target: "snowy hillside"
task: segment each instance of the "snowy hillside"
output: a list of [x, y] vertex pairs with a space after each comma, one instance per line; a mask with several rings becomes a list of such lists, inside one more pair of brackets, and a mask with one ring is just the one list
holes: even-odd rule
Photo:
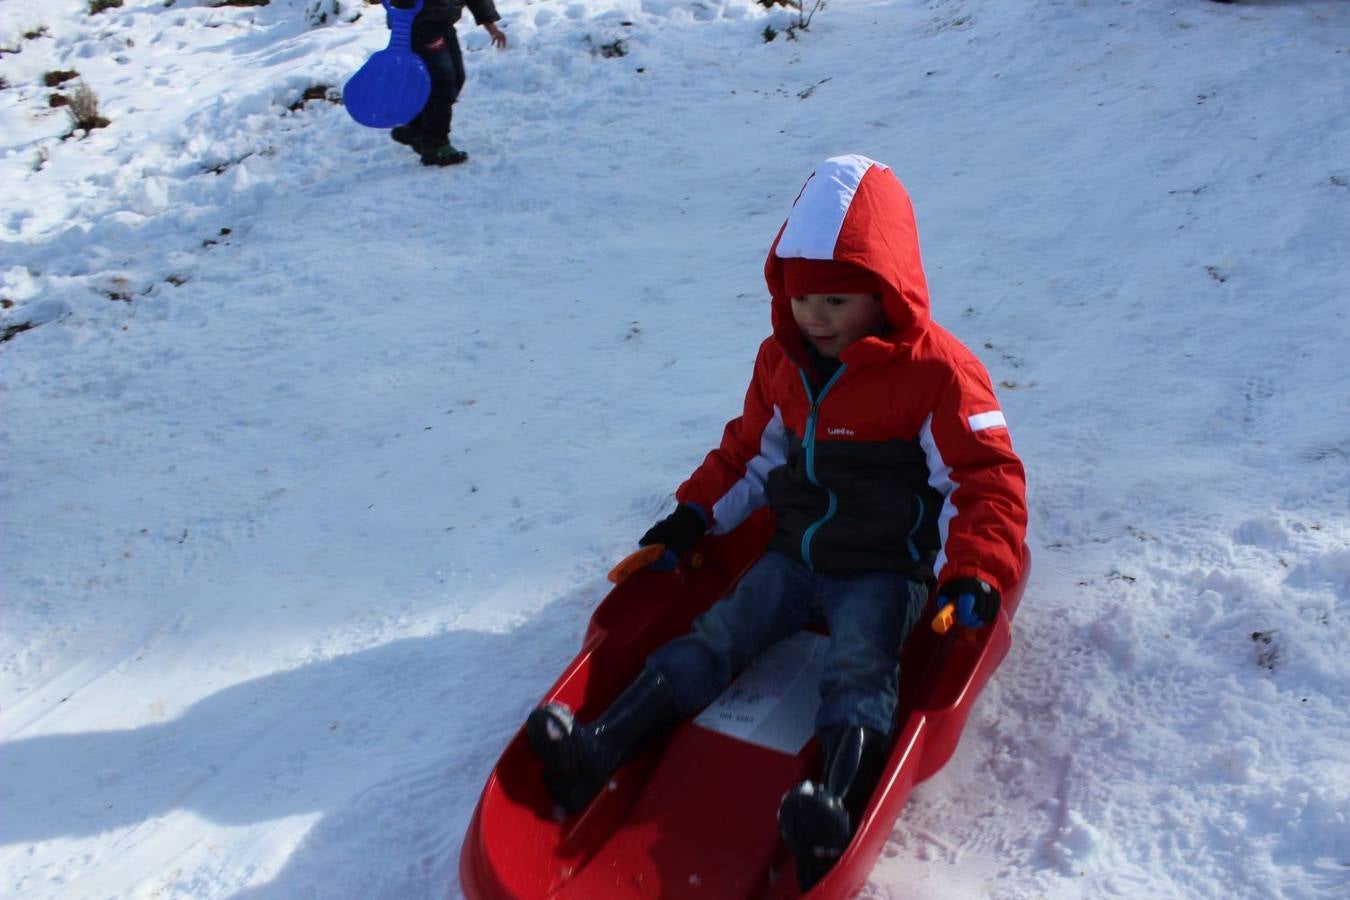
[[[1009, 657], [980, 701], [952, 764], [916, 791], [865, 891], [873, 898], [1329, 898], [1350, 896], [1350, 170], [1350, 4], [1341, 0], [1007, 0], [834, 0], [789, 41], [796, 12], [743, 0], [498, 0], [509, 49], [461, 21], [469, 83], [456, 110], [455, 142], [473, 156], [466, 167], [434, 171], [330, 100], [386, 35], [378, 5], [296, 0], [217, 8], [212, 0], [132, 0], [93, 15], [87, 0], [0, 0], [0, 677], [0, 896], [19, 898], [437, 898], [456, 895], [459, 845], [478, 793], [500, 750], [576, 648], [610, 566], [671, 503], [671, 494], [736, 414], [768, 316], [762, 260], [803, 179], [823, 157], [856, 151], [890, 164], [914, 197], [936, 318], [978, 352], [993, 375], [1030, 478], [1034, 567]], [[50, 96], [90, 88], [108, 125], [84, 133]]]

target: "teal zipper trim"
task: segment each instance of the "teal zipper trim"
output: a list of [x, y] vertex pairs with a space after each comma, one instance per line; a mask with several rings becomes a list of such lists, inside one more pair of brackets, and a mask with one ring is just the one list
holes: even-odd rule
[[[808, 480], [816, 486], [822, 486], [815, 476], [815, 440], [816, 424], [820, 407], [826, 395], [847, 368], [842, 364], [824, 386], [818, 396], [813, 396], [810, 382], [804, 370], [799, 367], [799, 372], [810, 403], [810, 408], [803, 438], [803, 448], [806, 455], [806, 465]], [[829, 504], [825, 515], [806, 529], [801, 542], [801, 556], [808, 568], [814, 571], [814, 566], [811, 558], [810, 545], [815, 533], [836, 514], [838, 505], [837, 496], [833, 491], [827, 489]]]
[[920, 555], [916, 545], [913, 539], [919, 528], [923, 520], [925, 511], [925, 506], [922, 498], [917, 494], [912, 494], [913, 497], [918, 507], [914, 523], [907, 536], [906, 540], [906, 544], [912, 558], [916, 562], [920, 560]]

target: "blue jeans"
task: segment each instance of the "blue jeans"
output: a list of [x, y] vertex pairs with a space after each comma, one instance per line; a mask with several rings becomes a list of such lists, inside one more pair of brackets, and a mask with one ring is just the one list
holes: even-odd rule
[[689, 633], [667, 643], [648, 657], [646, 667], [665, 676], [686, 716], [710, 704], [753, 659], [772, 644], [815, 622], [822, 622], [830, 629], [827, 655], [819, 689], [822, 702], [815, 721], [817, 734], [845, 726], [862, 726], [890, 735], [897, 702], [900, 650], [928, 600], [926, 587], [899, 573], [881, 572], [836, 577], [815, 572], [794, 558], [770, 550], [746, 572], [732, 592], [695, 620]]

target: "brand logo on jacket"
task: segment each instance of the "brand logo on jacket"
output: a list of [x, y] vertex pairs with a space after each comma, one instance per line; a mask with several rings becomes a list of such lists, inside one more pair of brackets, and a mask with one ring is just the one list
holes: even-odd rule
[[855, 436], [855, 432], [847, 427], [831, 427], [827, 429], [827, 434], [833, 436]]

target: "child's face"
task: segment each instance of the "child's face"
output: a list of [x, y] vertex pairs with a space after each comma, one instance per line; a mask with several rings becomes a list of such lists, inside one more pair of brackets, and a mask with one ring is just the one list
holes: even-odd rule
[[859, 294], [811, 294], [792, 298], [791, 307], [794, 319], [802, 332], [822, 356], [836, 358], [843, 349], [858, 339], [881, 331], [886, 323], [880, 296], [863, 293]]

